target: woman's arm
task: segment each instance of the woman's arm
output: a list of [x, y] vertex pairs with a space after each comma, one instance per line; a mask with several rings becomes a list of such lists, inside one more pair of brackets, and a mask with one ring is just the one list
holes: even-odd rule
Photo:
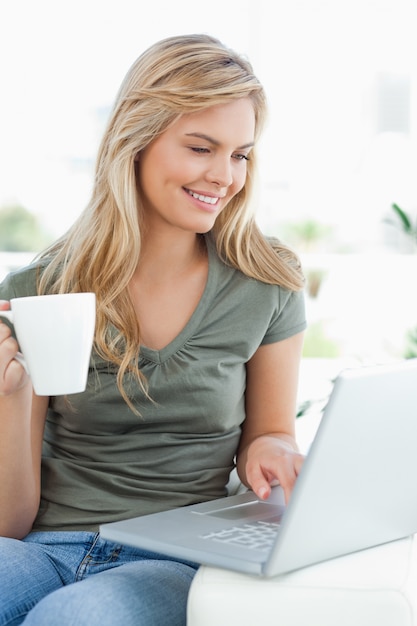
[[[39, 507], [40, 495], [40, 470], [43, 433], [49, 398], [40, 397], [33, 394], [31, 382], [21, 365], [13, 359], [18, 347], [7, 326], [0, 321], [0, 535], [18, 538], [22, 538], [30, 531]], [[0, 307], [4, 310], [9, 306], [1, 302]]]
[[270, 495], [270, 486], [275, 480], [280, 483], [284, 491], [287, 502], [303, 462], [303, 456], [299, 453], [295, 439], [295, 420], [299, 367], [303, 342], [303, 332], [282, 341], [261, 346], [247, 364], [246, 409], [246, 418], [242, 428], [242, 433], [237, 458], [237, 468], [240, 479], [263, 500]]

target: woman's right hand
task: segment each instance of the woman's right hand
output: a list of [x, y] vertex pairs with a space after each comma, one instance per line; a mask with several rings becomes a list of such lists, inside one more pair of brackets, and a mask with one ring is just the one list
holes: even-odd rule
[[[0, 528], [0, 536], [23, 539], [30, 531], [39, 508], [40, 496], [42, 440], [49, 398], [34, 395], [30, 378], [23, 367], [15, 358], [18, 351], [18, 345], [9, 328], [0, 318]], [[9, 302], [0, 299], [0, 311], [9, 310]]]
[[[24, 388], [30, 381], [29, 377], [21, 364], [14, 358], [18, 351], [18, 345], [16, 341], [12, 336], [10, 328], [4, 323], [0, 316], [0, 396], [8, 396]], [[0, 299], [0, 310], [9, 310], [9, 302]]]

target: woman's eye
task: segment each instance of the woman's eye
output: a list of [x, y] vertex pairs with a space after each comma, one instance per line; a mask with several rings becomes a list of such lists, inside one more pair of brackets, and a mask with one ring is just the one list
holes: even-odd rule
[[191, 149], [192, 151], [197, 153], [200, 154], [208, 153], [209, 151], [209, 149], [204, 147], [191, 147]]
[[250, 159], [248, 155], [242, 154], [236, 154], [232, 156], [237, 160], [244, 160], [249, 161]]

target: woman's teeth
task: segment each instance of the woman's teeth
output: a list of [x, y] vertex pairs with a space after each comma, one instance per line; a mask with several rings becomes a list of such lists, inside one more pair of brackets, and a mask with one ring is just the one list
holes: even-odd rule
[[199, 200], [200, 201], [213, 205], [217, 203], [218, 199], [218, 197], [211, 197], [198, 194], [192, 191], [187, 189], [187, 192], [193, 197]]

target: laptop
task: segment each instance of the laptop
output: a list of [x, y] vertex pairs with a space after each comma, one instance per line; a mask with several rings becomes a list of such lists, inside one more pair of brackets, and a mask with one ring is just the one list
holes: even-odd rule
[[[417, 532], [417, 358], [393, 363], [345, 370], [336, 379], [317, 432], [306, 458], [287, 507], [280, 485], [274, 487], [268, 501], [261, 501], [251, 492], [135, 518], [101, 525], [100, 531], [103, 538], [195, 562], [266, 577], [282, 574], [343, 555], [395, 540]], [[258, 539], [245, 540], [245, 531], [253, 527], [258, 530]]]

